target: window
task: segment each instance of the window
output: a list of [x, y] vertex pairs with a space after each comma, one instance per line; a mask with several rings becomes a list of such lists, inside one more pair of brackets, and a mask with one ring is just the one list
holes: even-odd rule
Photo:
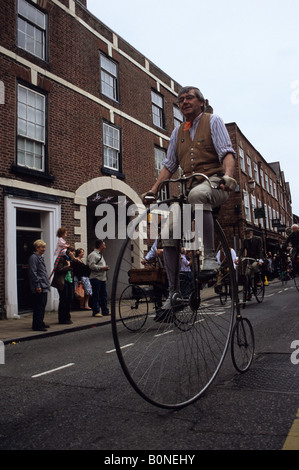
[[175, 106], [173, 107], [174, 119], [174, 127], [178, 127], [183, 121], [183, 115], [180, 110], [177, 106]]
[[259, 184], [260, 183], [259, 178], [258, 165], [255, 161], [253, 164], [254, 172], [254, 177], [255, 181]]
[[120, 171], [120, 130], [114, 126], [104, 123], [103, 126], [104, 155], [104, 167], [116, 171]]
[[269, 181], [268, 176], [265, 172], [265, 183], [266, 189], [269, 193]]
[[45, 112], [46, 100], [45, 96], [19, 84], [18, 89], [17, 132], [17, 165], [39, 171], [45, 171]]
[[262, 168], [260, 168], [260, 175], [262, 188], [265, 189], [264, 176], [264, 172]]
[[247, 160], [248, 174], [251, 179], [253, 175], [252, 172], [251, 159], [249, 155], [247, 155]]
[[245, 172], [245, 164], [244, 151], [242, 147], [240, 145], [239, 147], [239, 152], [240, 162], [240, 166], [241, 170]]
[[[166, 156], [166, 151], [160, 148], [155, 147], [155, 177], [157, 178], [163, 166], [162, 163]], [[168, 190], [166, 186], [163, 187], [161, 194], [161, 199], [163, 200], [167, 199], [168, 195]]]
[[274, 195], [273, 190], [273, 183], [271, 178], [269, 178], [270, 193], [272, 196]]
[[42, 12], [37, 8], [24, 0], [18, 0], [18, 30], [17, 43], [19, 47], [44, 60], [46, 59], [46, 41], [47, 19], [47, 15]]
[[164, 121], [163, 104], [163, 100], [162, 96], [153, 91], [151, 92], [152, 104], [153, 124], [161, 128], [164, 128]]
[[[263, 229], [264, 227], [264, 218], [260, 218], [259, 221], [260, 224]], [[262, 203], [259, 199], [258, 202], [258, 208], [262, 209], [263, 205], [262, 207]]]
[[243, 190], [243, 196], [245, 212], [245, 216], [246, 220], [250, 222], [251, 220], [251, 215], [250, 202], [249, 195], [247, 191]]
[[118, 94], [118, 65], [112, 60], [108, 58], [102, 54], [100, 54], [100, 63], [101, 85], [101, 92], [106, 96], [116, 101], [119, 99]]
[[269, 220], [268, 213], [267, 204], [264, 204], [265, 218], [266, 225], [266, 229], [269, 229]]
[[[257, 206], [256, 201], [256, 197], [253, 195], [251, 195], [251, 199], [252, 211], [254, 215], [255, 213], [255, 210]], [[258, 219], [255, 218], [255, 214], [254, 216], [254, 223], [257, 224], [258, 224]]]

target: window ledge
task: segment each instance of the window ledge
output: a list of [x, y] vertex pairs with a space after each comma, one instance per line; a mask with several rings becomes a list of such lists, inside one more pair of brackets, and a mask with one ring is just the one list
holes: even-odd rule
[[13, 164], [11, 167], [11, 172], [16, 174], [30, 176], [36, 178], [42, 179], [48, 181], [54, 181], [55, 177], [49, 173], [35, 170]]
[[102, 167], [101, 170], [102, 174], [107, 175], [114, 176], [120, 179], [125, 179], [125, 174], [119, 171], [110, 169], [105, 167]]

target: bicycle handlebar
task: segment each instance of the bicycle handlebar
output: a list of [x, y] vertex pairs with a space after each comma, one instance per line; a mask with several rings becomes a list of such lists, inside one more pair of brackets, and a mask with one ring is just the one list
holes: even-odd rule
[[[151, 203], [156, 201], [157, 199], [157, 195], [159, 195], [162, 187], [168, 183], [179, 183], [185, 186], [185, 189], [188, 181], [193, 178], [200, 177], [201, 177], [207, 181], [210, 185], [212, 189], [221, 189], [219, 184], [226, 184], [224, 180], [221, 179], [218, 186], [210, 181], [209, 177], [202, 173], [193, 173], [192, 175], [188, 176], [183, 176], [179, 178], [173, 179], [167, 179], [163, 181], [159, 184], [158, 189], [156, 194], [150, 191], [145, 195], [144, 194], [143, 198], [147, 203]], [[184, 195], [184, 191], [181, 191], [181, 195]]]
[[220, 187], [213, 184], [212, 184], [210, 180], [205, 174], [201, 173], [195, 173], [189, 176], [184, 176], [179, 178], [173, 179], [167, 179], [161, 182], [158, 188], [157, 193], [155, 194], [151, 192], [147, 192], [149, 193], [143, 198], [148, 202], [151, 202], [156, 201], [157, 197], [156, 194], [159, 195], [160, 192], [162, 187], [168, 183], [178, 183], [182, 184], [186, 186], [187, 183], [191, 178], [200, 177], [204, 178], [210, 185], [212, 189], [220, 189]]
[[163, 181], [159, 186], [158, 193], [160, 190], [161, 186], [167, 183], [182, 183], [186, 184], [189, 179], [197, 177], [202, 177], [208, 181], [210, 185], [213, 189], [217, 189], [219, 187], [212, 184], [209, 178], [205, 174], [201, 173], [195, 173], [189, 176], [183, 176], [179, 178], [175, 179], [168, 179]]

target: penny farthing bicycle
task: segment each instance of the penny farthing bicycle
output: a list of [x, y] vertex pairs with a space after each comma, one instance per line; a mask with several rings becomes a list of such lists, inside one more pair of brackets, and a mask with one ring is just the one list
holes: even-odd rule
[[253, 332], [243, 320], [240, 314], [235, 274], [230, 251], [223, 231], [217, 219], [214, 219], [214, 236], [216, 252], [221, 245], [226, 256], [227, 266], [224, 283], [229, 286], [230, 295], [223, 306], [219, 301], [219, 297], [215, 294], [213, 285], [216, 279], [202, 279], [201, 272], [204, 248], [192, 221], [190, 231], [181, 230], [180, 244], [188, 251], [191, 263], [191, 276], [187, 279], [182, 277], [179, 290], [172, 295], [170, 308], [161, 315], [156, 303], [148, 293], [148, 288], [153, 286], [152, 275], [144, 274], [142, 260], [154, 242], [151, 227], [154, 214], [162, 212], [165, 220], [165, 212], [173, 215], [173, 206], [182, 214], [187, 203], [186, 188], [187, 177], [165, 181], [164, 184], [179, 184], [179, 196], [150, 206], [148, 210], [143, 210], [139, 216], [131, 220], [128, 227], [128, 235], [121, 248], [114, 272], [111, 300], [111, 317], [114, 342], [119, 361], [126, 377], [137, 393], [150, 403], [159, 407], [179, 409], [196, 401], [210, 386], [218, 374], [232, 339], [231, 353], [235, 367], [242, 372], [248, 369], [253, 357]]

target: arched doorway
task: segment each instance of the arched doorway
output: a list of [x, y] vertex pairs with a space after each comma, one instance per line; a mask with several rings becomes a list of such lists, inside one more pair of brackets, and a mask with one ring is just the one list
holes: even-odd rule
[[74, 202], [80, 206], [79, 211], [75, 211], [74, 218], [80, 221], [79, 226], [75, 227], [75, 234], [80, 236], [80, 241], [76, 243], [76, 248], [82, 247], [87, 255], [94, 249], [94, 242], [97, 237], [95, 229], [98, 221], [97, 210], [98, 206], [104, 204], [110, 204], [115, 213], [115, 238], [109, 237], [105, 240], [107, 247], [104, 256], [106, 261], [110, 268], [108, 275], [108, 295], [111, 291], [111, 284], [113, 276], [113, 270], [123, 238], [119, 239], [117, 235], [119, 231], [118, 223], [125, 223], [123, 218], [118, 217], [118, 212], [120, 209], [119, 202], [125, 202], [125, 207], [134, 204], [138, 205], [142, 204], [141, 198], [132, 188], [122, 181], [111, 177], [99, 177], [85, 183], [78, 188], [76, 192]]

